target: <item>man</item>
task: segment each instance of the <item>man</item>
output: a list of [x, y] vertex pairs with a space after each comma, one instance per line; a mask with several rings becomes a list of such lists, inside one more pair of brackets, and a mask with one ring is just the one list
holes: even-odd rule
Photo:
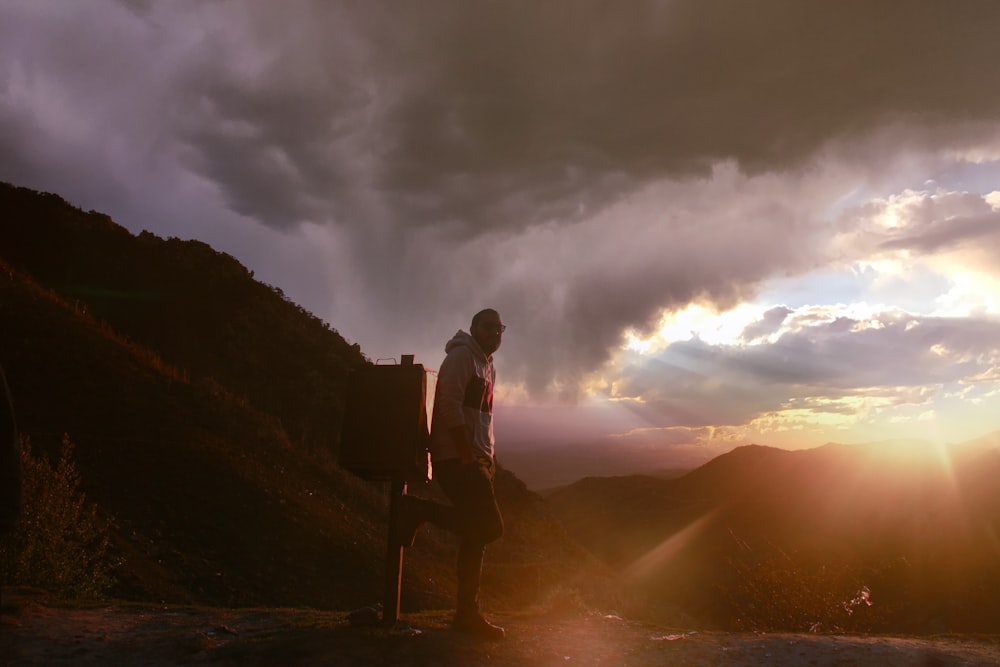
[[503, 534], [503, 523], [494, 492], [495, 460], [492, 416], [495, 375], [492, 355], [499, 348], [505, 328], [496, 309], [484, 309], [473, 317], [469, 333], [460, 330], [445, 346], [446, 355], [438, 375], [429, 446], [431, 452], [434, 476], [451, 502], [452, 508], [406, 495], [403, 509], [402, 544], [410, 544], [421, 521], [426, 520], [455, 532], [460, 538], [457, 566], [457, 601], [453, 630], [490, 639], [504, 638], [505, 630], [485, 620], [479, 610], [478, 595], [485, 547]]

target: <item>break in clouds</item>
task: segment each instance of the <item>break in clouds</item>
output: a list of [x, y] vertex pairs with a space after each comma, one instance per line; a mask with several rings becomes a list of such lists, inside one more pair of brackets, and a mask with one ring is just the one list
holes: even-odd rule
[[697, 339], [676, 343], [642, 364], [626, 363], [613, 391], [616, 399], [642, 398], [642, 402], [632, 409], [647, 416], [647, 423], [658, 427], [727, 425], [737, 427], [779, 410], [797, 408], [810, 414], [799, 415], [803, 420], [818, 419], [825, 413], [857, 414], [857, 402], [867, 400], [870, 409], [888, 412], [900, 407], [929, 406], [932, 399], [950, 395], [973, 401], [995, 391], [996, 374], [1000, 367], [1000, 323], [996, 319], [917, 317], [900, 312], [884, 312], [865, 319], [854, 319], [832, 313], [813, 312], [786, 316], [771, 344], [714, 346]]
[[[534, 395], [578, 396], [582, 379], [618, 364], [624, 331], [652, 334], [661, 314], [696, 303], [724, 310], [755, 297], [772, 281], [885, 260], [938, 270], [960, 260], [995, 278], [998, 214], [985, 189], [953, 193], [923, 182], [960, 165], [996, 161], [1000, 152], [998, 3], [648, 1], [613, 4], [597, 2], [107, 2], [80, 4], [0, 1], [0, 179], [60, 193], [78, 206], [105, 211], [132, 230], [201, 238], [233, 254], [378, 358], [409, 351], [435, 366], [444, 341], [482, 305], [495, 305], [510, 327], [503, 353], [504, 379]], [[946, 385], [988, 369], [990, 320], [910, 319], [888, 310], [881, 329], [837, 321], [784, 332], [768, 343], [728, 351], [690, 340], [649, 364], [624, 367], [617, 391], [647, 395], [684, 425], [739, 423], [777, 408], [747, 386], [778, 384], [790, 400], [808, 400], [818, 385], [846, 392], [866, 386]], [[927, 357], [933, 344], [976, 361]], [[757, 329], [788, 327], [774, 310]]]

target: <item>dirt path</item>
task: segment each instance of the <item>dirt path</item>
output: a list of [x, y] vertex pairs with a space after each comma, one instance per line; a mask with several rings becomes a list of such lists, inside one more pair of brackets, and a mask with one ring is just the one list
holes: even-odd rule
[[554, 666], [633, 666], [872, 665], [895, 666], [1000, 665], [1000, 637], [899, 638], [792, 634], [734, 634], [660, 628], [624, 620], [612, 615], [587, 615], [569, 619], [525, 614], [496, 615], [508, 630], [508, 638], [500, 642], [482, 642], [455, 635], [448, 630], [448, 615], [443, 611], [404, 616], [420, 633], [379, 627], [352, 627], [342, 613], [278, 609], [256, 610], [228, 610], [122, 605], [90, 607], [67, 607], [48, 602], [42, 594], [30, 591], [5, 591], [0, 644], [0, 666], [121, 665], [164, 667], [175, 665], [305, 666], [320, 665], [354, 666], [393, 665], [420, 667], [473, 667], [481, 665]]

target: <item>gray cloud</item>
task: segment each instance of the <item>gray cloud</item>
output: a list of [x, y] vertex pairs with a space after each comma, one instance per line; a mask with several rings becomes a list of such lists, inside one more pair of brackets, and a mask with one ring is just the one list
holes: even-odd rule
[[[883, 152], [864, 143], [892, 127], [892, 145], [914, 150], [969, 145], [1000, 118], [1000, 90], [983, 84], [1000, 74], [999, 5], [993, 2], [940, 3], [775, 1], [746, 3], [707, 0], [607, 3], [586, 0], [561, 3], [505, 2], [336, 3], [303, 1], [296, 3], [107, 3], [90, 7], [0, 7], [0, 178], [58, 192], [81, 206], [107, 211], [132, 228], [151, 226], [166, 236], [178, 229], [239, 248], [263, 243], [255, 222], [295, 240], [306, 258], [328, 243], [325, 285], [302, 288], [310, 307], [377, 357], [406, 345], [432, 362], [446, 338], [481, 305], [494, 304], [512, 326], [503, 350], [506, 378], [524, 381], [532, 391], [573, 394], [576, 381], [607, 360], [626, 327], [650, 328], [661, 310], [699, 301], [725, 307], [747, 297], [774, 275], [795, 275], [830, 261], [820, 209], [841, 196], [843, 183], [816, 163], [832, 146], [861, 165]], [[993, 213], [969, 212], [964, 225], [939, 222], [897, 237], [872, 234], [857, 254], [900, 247], [929, 251], [951, 246], [954, 236], [987, 238]], [[822, 366], [780, 370], [774, 359], [750, 355], [739, 363], [776, 383], [829, 377]], [[712, 377], [702, 349], [692, 346], [674, 363], [679, 384], [697, 394]], [[238, 256], [260, 258], [257, 275], [274, 275], [295, 265], [288, 248], [279, 262], [258, 246]], [[675, 393], [670, 404], [691, 423], [707, 420], [704, 408]], [[763, 410], [766, 402], [743, 389], [725, 400]], [[868, 356], [870, 349], [849, 336], [837, 342], [849, 352]], [[784, 337], [776, 350], [805, 355]]]
[[793, 311], [783, 306], [778, 306], [768, 310], [760, 320], [745, 328], [743, 332], [743, 339], [751, 341], [765, 337], [777, 332], [788, 317]]
[[[1000, 245], [1000, 211], [989, 211], [978, 215], [951, 219], [936, 219], [925, 228], [913, 234], [884, 242], [879, 248], [890, 250], [913, 250], [923, 254], [929, 254], [967, 244], [988, 244], [993, 247]], [[981, 203], [980, 197], [975, 197]]]
[[[414, 23], [422, 33], [423, 86], [412, 88], [390, 116], [390, 130], [400, 143], [383, 181], [391, 193], [408, 194], [427, 205], [406, 210], [416, 218], [439, 219], [442, 212], [470, 225], [520, 224], [547, 216], [571, 217], [594, 187], [600, 202], [651, 178], [705, 175], [714, 162], [732, 157], [751, 172], [786, 168], [807, 158], [831, 139], [860, 134], [904, 118], [931, 126], [959, 114], [965, 121], [994, 120], [1000, 103], [1000, 93], [982, 90], [982, 75], [993, 74], [1000, 50], [988, 25], [1000, 9], [983, 3], [960, 15], [944, 5], [913, 10], [898, 3], [805, 4], [798, 2], [742, 3], [700, 2], [632, 3], [624, 7], [584, 1], [540, 8], [534, 3], [465, 4], [446, 21], [437, 15]], [[509, 192], [529, 193], [537, 204], [511, 221], [502, 204]], [[472, 200], [462, 196], [469, 187], [476, 193]]]
[[[235, 211], [281, 228], [316, 219], [365, 226], [372, 214], [357, 193], [373, 192], [396, 225], [445, 225], [464, 238], [488, 228], [519, 228], [542, 220], [574, 220], [656, 178], [706, 176], [715, 162], [732, 158], [752, 174], [799, 165], [831, 140], [860, 136], [894, 121], [937, 128], [957, 117], [964, 123], [993, 122], [1000, 111], [1000, 91], [981, 83], [995, 78], [1000, 49], [992, 29], [1000, 15], [995, 2], [967, 2], [960, 13], [942, 3], [914, 8], [897, 2], [802, 3], [790, 0], [750, 3], [698, 1], [633, 3], [612, 8], [596, 1], [555, 4], [435, 2], [375, 6], [307, 1], [279, 11], [265, 4], [233, 4], [200, 10], [132, 7], [150, 24], [131, 28], [175, 41], [188, 34], [163, 100], [175, 107], [176, 126], [166, 128], [195, 155], [190, 165], [219, 186]], [[81, 81], [94, 84], [92, 94], [103, 94], [111, 84], [98, 80], [96, 57], [78, 63]], [[135, 92], [154, 89], [162, 82], [134, 78]]]

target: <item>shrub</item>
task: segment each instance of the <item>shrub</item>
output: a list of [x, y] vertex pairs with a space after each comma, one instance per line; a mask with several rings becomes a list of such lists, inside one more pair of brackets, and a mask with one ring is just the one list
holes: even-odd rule
[[849, 564], [846, 559], [831, 557], [828, 562], [799, 553], [790, 554], [771, 544], [761, 546], [755, 551], [745, 546], [728, 558], [729, 584], [727, 593], [733, 617], [731, 623], [736, 630], [813, 632], [870, 631], [878, 626], [885, 626], [890, 609], [880, 601], [873, 602], [872, 591], [867, 583], [874, 575], [870, 569]]
[[80, 478], [72, 460], [74, 444], [64, 434], [58, 460], [54, 466], [43, 456], [34, 456], [28, 437], [22, 436], [20, 443], [24, 477], [22, 514], [15, 530], [0, 541], [0, 575], [6, 584], [34, 586], [48, 590], [59, 597], [80, 599], [99, 598], [114, 582], [113, 572], [117, 564], [109, 549], [110, 534], [108, 524], [98, 517], [97, 509], [79, 489]]

